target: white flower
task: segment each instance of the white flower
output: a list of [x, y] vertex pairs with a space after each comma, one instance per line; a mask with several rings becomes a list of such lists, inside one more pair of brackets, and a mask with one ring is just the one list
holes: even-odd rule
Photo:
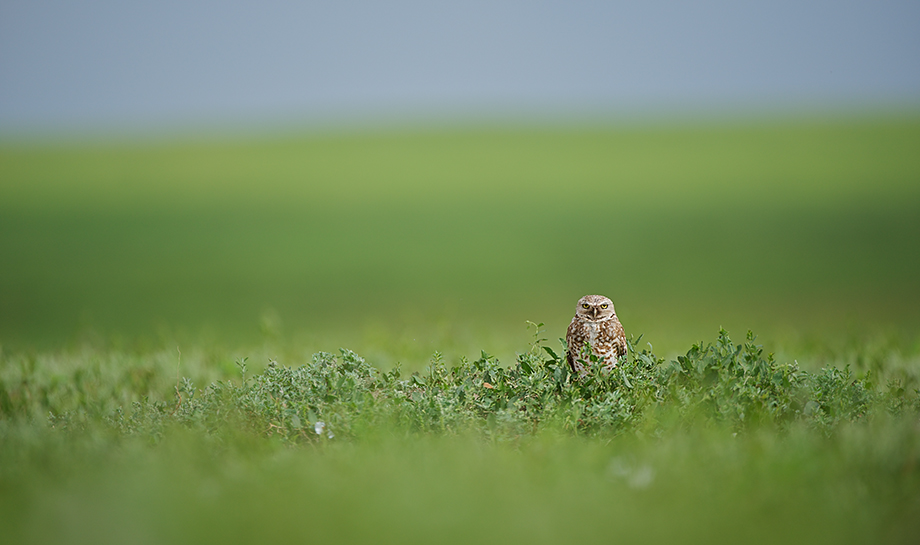
[[317, 421], [314, 426], [315, 432], [318, 436], [322, 434], [325, 427], [325, 423], [322, 421]]

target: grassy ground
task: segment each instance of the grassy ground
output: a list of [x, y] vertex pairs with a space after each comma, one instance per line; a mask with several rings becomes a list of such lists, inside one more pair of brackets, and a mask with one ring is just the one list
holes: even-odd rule
[[217, 143], [72, 144], [4, 147], [0, 152], [0, 250], [5, 260], [0, 272], [0, 340], [7, 346], [56, 346], [89, 331], [143, 345], [216, 340], [233, 347], [259, 345], [267, 332], [309, 352], [347, 346], [382, 361], [421, 365], [435, 349], [455, 358], [485, 349], [509, 359], [526, 338], [525, 319], [548, 323], [553, 338], [561, 335], [579, 296], [595, 292], [611, 296], [626, 327], [662, 348], [680, 350], [724, 327], [739, 333], [751, 327], [773, 342], [847, 337], [866, 328], [901, 337], [912, 347], [920, 292], [914, 275], [920, 264], [920, 160], [913, 151], [920, 140], [920, 122], [904, 120], [618, 130], [499, 130], [357, 134]]
[[267, 540], [337, 543], [517, 542], [552, 543], [563, 541], [646, 543], [911, 543], [918, 535], [916, 480], [905, 483], [889, 452], [867, 453], [863, 442], [887, 438], [884, 433], [861, 430], [853, 437], [830, 441], [801, 436], [779, 441], [771, 435], [738, 441], [700, 435], [624, 445], [553, 438], [532, 439], [515, 448], [455, 438], [433, 438], [293, 450], [273, 445], [233, 445], [234, 450], [217, 450], [195, 438], [171, 435], [168, 446], [120, 445], [115, 454], [89, 458], [83, 453], [55, 473], [6, 480], [3, 507], [6, 538], [18, 543], [238, 543]]
[[[207, 414], [225, 424], [208, 428], [180, 418], [191, 394], [214, 382], [242, 385], [235, 360], [248, 356], [249, 376], [266, 371], [269, 358], [296, 369], [320, 350], [354, 349], [383, 371], [401, 362], [405, 381], [439, 350], [448, 369], [490, 351], [507, 367], [530, 348], [525, 319], [544, 323], [550, 347], [562, 335], [579, 296], [598, 292], [612, 297], [624, 326], [668, 361], [698, 340], [713, 342], [721, 325], [740, 339], [750, 327], [777, 360], [817, 374], [827, 366], [854, 372], [831, 397], [844, 399], [856, 380], [881, 401], [901, 387], [906, 400], [918, 386], [920, 306], [920, 120], [910, 114], [902, 118], [620, 129], [499, 129], [362, 133], [216, 141], [2, 144], [0, 155], [0, 524], [13, 543], [119, 543], [283, 541], [531, 541], [909, 543], [920, 531], [919, 439], [916, 413], [878, 401], [828, 427], [802, 393], [789, 422], [747, 427], [699, 416], [648, 428], [602, 424], [596, 434], [553, 418], [527, 432], [490, 432], [509, 413], [481, 414], [468, 429], [425, 432], [406, 425], [363, 426], [361, 433], [340, 433], [333, 439], [281, 433], [259, 415]], [[113, 422], [118, 409], [130, 415], [137, 404], [159, 407], [168, 423], [155, 432], [127, 433]], [[193, 381], [184, 405], [177, 406], [177, 375]]]
[[[185, 354], [180, 368], [169, 353], [128, 354], [84, 348], [80, 354], [4, 355], [0, 384], [0, 523], [8, 540], [18, 543], [237, 543], [263, 541], [499, 543], [522, 540], [548, 544], [571, 539], [588, 542], [683, 543], [912, 543], [920, 529], [919, 364], [886, 360], [871, 379], [823, 372], [798, 385], [770, 378], [789, 366], [767, 363], [765, 383], [754, 380], [757, 366], [729, 368], [747, 359], [730, 350], [700, 371], [692, 371], [709, 356], [689, 355], [688, 374], [658, 375], [665, 363], [649, 367], [635, 359], [608, 383], [564, 380], [558, 392], [552, 375], [541, 375], [553, 362], [529, 359], [535, 374], [499, 376], [487, 362], [450, 376], [438, 371], [364, 384], [371, 390], [356, 390], [362, 367], [287, 369], [282, 361], [262, 376], [222, 370], [200, 353]], [[217, 380], [218, 389], [175, 382], [177, 366], [184, 376]], [[457, 385], [467, 389], [466, 401], [457, 405]], [[482, 386], [482, 369], [487, 369], [493, 389]], [[328, 425], [317, 435], [314, 424], [321, 417]], [[662, 379], [672, 386], [661, 389], [652, 386]], [[326, 394], [306, 393], [316, 388], [330, 388]], [[498, 402], [518, 398], [503, 410]]]

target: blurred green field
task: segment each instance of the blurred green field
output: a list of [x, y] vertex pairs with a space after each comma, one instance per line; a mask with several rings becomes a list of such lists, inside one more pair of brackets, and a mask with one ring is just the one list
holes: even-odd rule
[[551, 339], [562, 335], [578, 296], [596, 292], [612, 296], [626, 328], [666, 352], [713, 335], [721, 325], [739, 334], [752, 327], [777, 350], [882, 334], [910, 350], [917, 346], [920, 245], [920, 119], [910, 114], [901, 118], [619, 128], [500, 128], [389, 131], [195, 140], [4, 143], [0, 148], [0, 341], [6, 347], [57, 347], [94, 341], [139, 348], [212, 343], [229, 347], [258, 346], [268, 340], [299, 354], [347, 346], [387, 364], [421, 365], [435, 349], [454, 358], [484, 349], [508, 359], [526, 338], [525, 319], [547, 323]]
[[[408, 441], [388, 439], [315, 448], [289, 449], [271, 441], [237, 441], [223, 448], [179, 431], [158, 447], [127, 440], [104, 454], [67, 441], [44, 444], [38, 454], [51, 461], [5, 480], [1, 497], [6, 539], [16, 543], [132, 544], [137, 543], [247, 543], [267, 541], [342, 543], [556, 543], [573, 539], [585, 543], [788, 543], [795, 544], [914, 543], [918, 530], [915, 474], [901, 475], [899, 454], [915, 445], [884, 440], [893, 430], [869, 431], [861, 429], [831, 441], [800, 434], [786, 441], [767, 434], [738, 442], [714, 434], [685, 436], [663, 441], [627, 439], [611, 443], [545, 436], [515, 445], [480, 443], [469, 438], [425, 438]], [[866, 448], [874, 440], [882, 446]]]
[[[918, 399], [920, 344], [920, 117], [913, 112], [900, 117], [629, 127], [482, 127], [164, 140], [1, 142], [0, 161], [0, 529], [10, 543], [457, 542], [913, 543], [920, 529], [920, 434], [915, 406], [892, 407], [892, 400]], [[330, 396], [360, 430], [329, 439], [269, 414], [240, 415], [231, 400], [218, 403], [205, 418], [184, 413], [211, 382], [241, 385], [236, 359], [249, 356], [249, 376], [265, 370], [270, 358], [297, 369], [315, 352], [351, 348], [384, 371], [401, 362], [405, 381], [390, 387], [423, 389], [407, 372], [423, 369], [437, 350], [448, 367], [486, 350], [507, 365], [532, 348], [525, 320], [544, 322], [553, 349], [572, 315], [575, 300], [589, 292], [612, 296], [627, 331], [651, 343], [661, 357], [687, 352], [693, 341], [713, 341], [722, 325], [738, 340], [750, 328], [778, 362], [849, 370], [817, 405], [789, 408], [790, 422], [725, 424], [709, 413], [671, 423], [649, 410], [638, 425], [603, 428], [592, 436], [582, 424], [565, 427], [546, 420], [525, 431], [498, 427], [513, 411], [466, 416], [475, 432], [425, 431], [408, 425], [376, 426], [360, 404]], [[163, 426], [125, 432], [118, 419], [151, 408]], [[612, 421], [642, 407], [627, 404], [600, 416]], [[833, 406], [870, 407], [840, 416]], [[272, 393], [277, 411], [294, 411]], [[857, 394], [877, 400], [861, 406]]]

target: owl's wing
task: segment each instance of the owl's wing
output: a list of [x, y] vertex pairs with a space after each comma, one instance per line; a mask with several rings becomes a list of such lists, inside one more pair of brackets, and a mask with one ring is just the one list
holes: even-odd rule
[[618, 347], [618, 357], [622, 357], [627, 355], [628, 350], [628, 346], [626, 340], [625, 332], [623, 328], [621, 323], [617, 319], [616, 326], [616, 339]]
[[577, 372], [575, 361], [576, 350], [575, 345], [577, 344], [575, 328], [576, 328], [576, 323], [574, 319], [567, 328], [566, 339], [566, 360], [573, 374]]

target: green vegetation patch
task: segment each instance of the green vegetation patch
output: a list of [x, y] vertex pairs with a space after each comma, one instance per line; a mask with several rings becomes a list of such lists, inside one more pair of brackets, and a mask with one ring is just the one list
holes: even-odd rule
[[8, 348], [39, 346], [52, 349], [78, 341], [88, 332], [148, 347], [218, 341], [233, 349], [262, 344], [264, 330], [312, 353], [347, 346], [376, 361], [419, 369], [436, 349], [452, 360], [483, 348], [509, 362], [521, 341], [519, 324], [537, 317], [553, 331], [564, 329], [575, 301], [588, 292], [611, 296], [627, 331], [643, 331], [657, 340], [660, 353], [675, 354], [722, 326], [732, 331], [757, 330], [779, 345], [802, 336], [836, 338], [858, 332], [896, 331], [914, 343], [920, 292], [915, 277], [920, 264], [920, 126], [914, 114], [899, 119], [789, 120], [773, 123], [639, 127], [511, 127], [377, 132], [196, 141], [0, 145], [0, 341]]
[[[4, 543], [456, 542], [914, 543], [920, 532], [920, 378], [917, 356], [920, 250], [920, 125], [914, 116], [898, 121], [787, 122], [752, 126], [432, 131], [194, 142], [3, 145], [0, 154], [0, 525]], [[564, 331], [575, 301], [587, 292], [609, 295], [628, 333], [647, 332], [615, 370], [574, 377], [539, 331], [528, 349], [519, 324], [540, 315], [554, 337]], [[693, 343], [718, 328], [765, 331], [769, 348], [722, 333], [711, 343]]]
[[[383, 373], [349, 349], [340, 354], [314, 353], [311, 363], [294, 368], [271, 361], [264, 372], [248, 378], [245, 358], [236, 362], [243, 376], [242, 384], [219, 380], [200, 390], [187, 378], [175, 383], [176, 401], [138, 401], [104, 415], [103, 421], [121, 433], [157, 436], [170, 424], [182, 423], [208, 433], [219, 433], [228, 418], [255, 432], [280, 436], [293, 442], [362, 437], [374, 429], [393, 429], [416, 433], [476, 434], [511, 441], [549, 427], [581, 435], [608, 437], [637, 432], [654, 434], [683, 423], [709, 423], [738, 431], [769, 424], [782, 429], [795, 421], [830, 432], [841, 422], [856, 422], [879, 410], [895, 416], [920, 410], [920, 392], [910, 389], [912, 376], [903, 374], [878, 391], [870, 373], [856, 379], [848, 369], [826, 368], [810, 374], [793, 363], [777, 363], [749, 334], [746, 342], [735, 345], [723, 330], [714, 344], [693, 346], [686, 354], [666, 364], [648, 348], [639, 351], [631, 344], [632, 355], [610, 372], [598, 365], [586, 376], [576, 377], [553, 349], [537, 344], [508, 369], [484, 352], [475, 362], [464, 359], [449, 369], [437, 353], [426, 371], [403, 377], [398, 366]], [[46, 406], [52, 427], [76, 428], [93, 415], [80, 406], [65, 411]], [[29, 392], [0, 391], [0, 404], [10, 415], [37, 411], [16, 405], [33, 397]]]
[[634, 542], [909, 543], [917, 534], [920, 511], [920, 395], [915, 366], [888, 366], [857, 376], [844, 366], [809, 372], [764, 353], [751, 336], [736, 345], [723, 330], [712, 344], [699, 344], [670, 362], [631, 342], [631, 353], [616, 369], [575, 378], [537, 330], [532, 346], [508, 367], [487, 355], [449, 367], [437, 353], [425, 372], [380, 371], [352, 351], [316, 354], [307, 364], [292, 367], [273, 361], [259, 373], [251, 373], [244, 358], [203, 389], [182, 377], [183, 363], [162, 356], [126, 357], [96, 353], [57, 357], [5, 354], [0, 377], [0, 522], [16, 543], [242, 542], [260, 539], [280, 540], [450, 542], [526, 540], [545, 544], [567, 539], [608, 541], [612, 535]]

